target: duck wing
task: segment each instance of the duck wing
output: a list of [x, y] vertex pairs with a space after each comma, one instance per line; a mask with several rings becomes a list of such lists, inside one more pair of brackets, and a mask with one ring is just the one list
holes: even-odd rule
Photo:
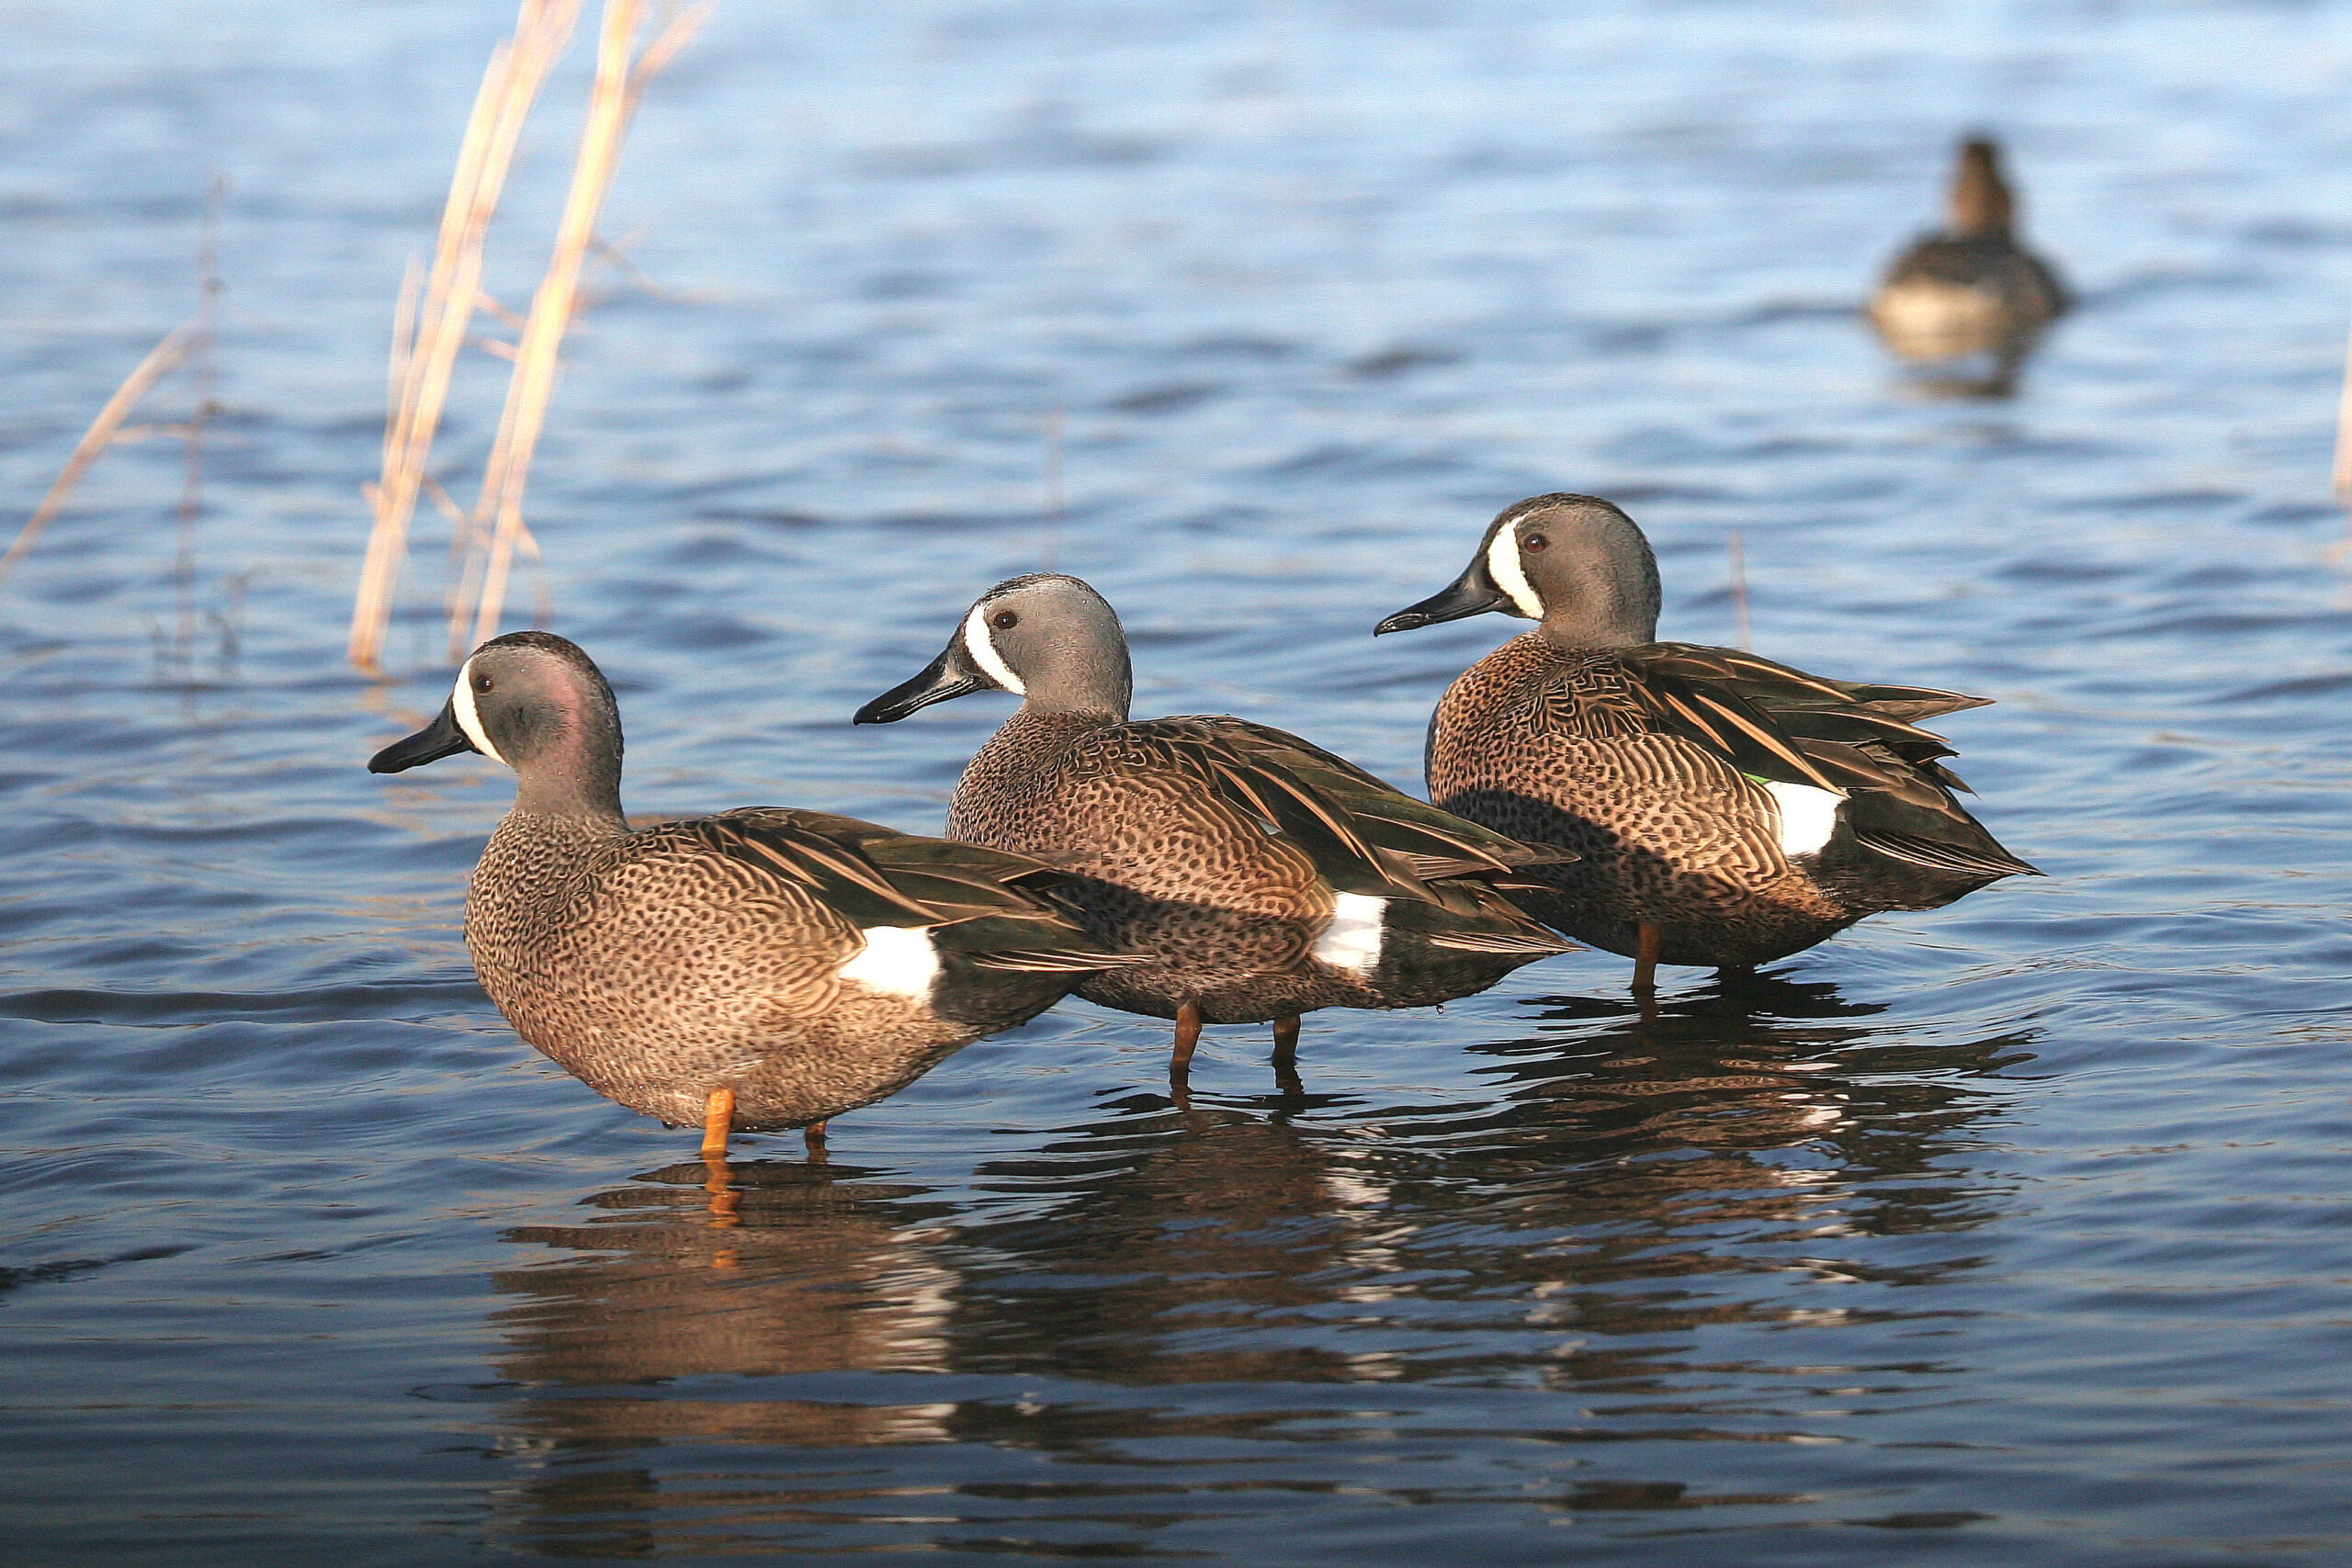
[[1090, 972], [1142, 961], [1138, 956], [1112, 953], [1088, 936], [1054, 895], [1074, 880], [1069, 874], [1029, 856], [953, 840], [912, 835], [855, 818], [793, 808], [744, 808], [652, 830], [687, 837], [702, 847], [808, 893], [856, 926], [924, 927], [939, 948], [987, 968], [1029, 972]]
[[1990, 700], [1932, 689], [1831, 681], [1739, 650], [1680, 644], [1658, 644], [1623, 654], [1630, 689], [1661, 728], [1709, 745], [1753, 778], [1831, 789], [1848, 796], [1847, 822], [1864, 847], [1928, 869], [1986, 877], [2040, 874], [2000, 846], [1955, 798], [1969, 787], [1941, 761], [1956, 753], [1944, 739], [1910, 721], [1984, 705]]
[[1494, 888], [1541, 887], [1520, 874], [1529, 868], [1571, 862], [1579, 857], [1563, 848], [1525, 844], [1406, 795], [1357, 765], [1285, 731], [1227, 716], [1188, 716], [1126, 725], [1123, 730], [1159, 750], [1169, 761], [1200, 777], [1219, 798], [1295, 842], [1337, 891], [1386, 897], [1401, 897], [1441, 906], [1470, 919], [1487, 910], [1487, 903], [1451, 885], [1471, 879]]

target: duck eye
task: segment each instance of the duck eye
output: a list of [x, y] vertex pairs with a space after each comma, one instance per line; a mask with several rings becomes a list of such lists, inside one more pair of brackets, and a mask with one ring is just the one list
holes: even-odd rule
[[1017, 613], [1008, 609], [997, 612], [989, 617], [989, 625], [1000, 629], [1008, 629], [1017, 626], [1020, 618]]
[[1544, 534], [1537, 533], [1526, 536], [1521, 542], [1522, 549], [1531, 553], [1541, 552], [1548, 547], [1548, 538]]

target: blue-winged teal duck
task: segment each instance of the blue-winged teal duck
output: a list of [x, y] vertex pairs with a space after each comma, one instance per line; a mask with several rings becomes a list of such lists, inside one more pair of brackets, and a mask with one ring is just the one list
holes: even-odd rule
[[394, 773], [469, 750], [507, 764], [519, 776], [516, 803], [491, 837], [469, 884], [464, 934], [481, 983], [521, 1036], [602, 1095], [669, 1123], [705, 1123], [705, 1155], [723, 1154], [728, 1132], [808, 1127], [815, 1149], [825, 1120], [890, 1095], [974, 1039], [1028, 1021], [1067, 993], [1079, 976], [1122, 962], [1084, 933], [1050, 897], [1069, 875], [1021, 854], [912, 836], [842, 816], [761, 807], [632, 829], [619, 807], [622, 734], [611, 688], [584, 652], [560, 636], [525, 631], [483, 643], [459, 671], [451, 697], [431, 727], [377, 753], [370, 771]]
[[1997, 144], [1980, 136], [1962, 143], [1951, 199], [1949, 228], [1921, 237], [1894, 262], [1869, 305], [1870, 319], [1892, 350], [1908, 359], [1938, 360], [1984, 353], [2019, 356], [2045, 327], [2067, 308], [2069, 297], [2051, 267], [2019, 243], [2014, 233], [2015, 201], [2001, 171]]
[[2000, 878], [2034, 870], [2005, 851], [1954, 799], [1964, 784], [1939, 763], [1952, 750], [1912, 722], [1987, 702], [1939, 691], [1824, 680], [1741, 651], [1655, 640], [1661, 597], [1654, 555], [1637, 526], [1613, 504], [1595, 497], [1554, 493], [1518, 502], [1494, 520], [1471, 564], [1449, 588], [1382, 621], [1376, 636], [1495, 611], [1539, 623], [1474, 665], [1441, 698], [1429, 733], [1428, 773], [1432, 799], [1449, 810], [1518, 839], [1576, 850], [1578, 863], [1531, 872], [1550, 887], [1523, 905], [1571, 938], [1636, 959], [1635, 986], [1648, 989], [1657, 962], [1743, 968], [1801, 951], [1875, 911], [1935, 908]]
[[1127, 644], [1114, 609], [1084, 581], [1046, 573], [1007, 581], [980, 596], [928, 669], [859, 710], [857, 723], [894, 722], [930, 704], [989, 688], [1021, 696], [1022, 705], [963, 771], [946, 821], [951, 835], [1051, 860], [1082, 877], [1072, 895], [1098, 942], [1153, 955], [1153, 962], [1085, 977], [1078, 994], [1110, 1007], [1177, 1021], [1172, 1073], [1181, 1081], [1203, 1022], [1273, 1022], [1277, 1067], [1288, 1068], [1302, 1012], [1329, 1007], [1381, 1009], [1425, 1005], [1471, 995], [1565, 946], [1498, 892], [1563, 851], [1532, 849], [1406, 796], [1356, 766], [1278, 729], [1224, 716], [1128, 720], [1131, 678]]

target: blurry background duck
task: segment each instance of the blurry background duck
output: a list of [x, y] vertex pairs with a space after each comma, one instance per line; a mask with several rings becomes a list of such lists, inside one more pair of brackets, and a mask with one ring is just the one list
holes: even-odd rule
[[2001, 846], [1955, 799], [1965, 785], [1939, 762], [1952, 749], [1914, 722], [1988, 701], [1927, 689], [1829, 681], [1737, 650], [1657, 641], [1660, 585], [1652, 549], [1632, 520], [1607, 500], [1555, 493], [1520, 502], [1495, 518], [1470, 565], [1447, 589], [1382, 621], [1375, 636], [1497, 611], [1538, 624], [1472, 666], [1440, 699], [1428, 738], [1428, 784], [1438, 806], [1513, 838], [1577, 851], [1577, 863], [1530, 869], [1544, 892], [1516, 895], [1529, 910], [1573, 939], [1636, 959], [1635, 987], [1650, 988], [1657, 963], [1747, 968], [1805, 949], [1875, 911], [1936, 908], [2006, 875], [2039, 874]]
[[459, 670], [450, 699], [431, 727], [377, 753], [369, 770], [391, 773], [470, 750], [514, 769], [519, 795], [484, 849], [469, 886], [464, 935], [481, 983], [520, 1036], [604, 1096], [671, 1124], [703, 1122], [706, 1157], [723, 1155], [730, 1130], [808, 1129], [814, 1152], [827, 1119], [892, 1094], [971, 1040], [1027, 1021], [1066, 994], [1080, 975], [1124, 962], [1089, 937], [1050, 897], [1068, 875], [1020, 854], [920, 837], [830, 814], [766, 807], [632, 829], [619, 807], [622, 738], [616, 701], [601, 671], [577, 645], [549, 633], [523, 631], [483, 643]]
[[1177, 1021], [1171, 1075], [1181, 1085], [1203, 1023], [1272, 1021], [1277, 1068], [1288, 1067], [1303, 1012], [1329, 1007], [1386, 1009], [1432, 1004], [1482, 992], [1516, 968], [1568, 948], [1504, 896], [1524, 886], [1526, 869], [1573, 858], [1564, 848], [1535, 849], [1409, 797], [1350, 762], [1281, 730], [1225, 716], [1128, 720], [1132, 684], [1128, 647], [1114, 610], [1083, 581], [1039, 573], [1000, 582], [969, 608], [942, 653], [923, 671], [862, 707], [856, 723], [891, 723], [932, 704], [986, 689], [1020, 695], [1023, 704], [962, 772], [946, 820], [950, 835], [1053, 861], [1081, 877], [1069, 896], [1101, 944], [1151, 954], [1151, 962], [1084, 976], [1078, 994], [1109, 1007]]
[[1978, 134], [1962, 141], [1952, 184], [1947, 229], [1921, 236], [1893, 263], [1869, 303], [1868, 317], [1893, 353], [1923, 367], [1922, 385], [1942, 391], [1996, 396], [2012, 390], [2017, 372], [2048, 325], [2069, 306], [2068, 294], [2049, 265], [2020, 244], [2015, 233], [2017, 201], [2003, 174], [2000, 148], [1991, 138]]

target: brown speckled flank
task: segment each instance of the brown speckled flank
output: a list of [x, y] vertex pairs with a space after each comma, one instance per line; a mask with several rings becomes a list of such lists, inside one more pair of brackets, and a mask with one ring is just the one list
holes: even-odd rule
[[[751, 808], [704, 820], [627, 831], [514, 811], [494, 831], [470, 882], [466, 942], [483, 987], [524, 1039], [605, 1097], [672, 1123], [700, 1123], [710, 1090], [733, 1088], [736, 1128], [752, 1131], [801, 1126], [888, 1097], [974, 1039], [1028, 1021], [1068, 992], [1071, 975], [979, 968], [949, 943], [930, 994], [912, 998], [839, 976], [866, 945], [857, 924], [812, 886], [720, 851], [715, 834], [722, 829], [883, 867], [862, 853], [861, 840], [906, 836], [854, 819], [775, 808]], [[1031, 929], [1013, 940], [1084, 942], [1041, 903], [1005, 887], [1005, 912]], [[1009, 877], [1039, 868], [1004, 856], [996, 866]]]
[[[1103, 1005], [1164, 1018], [1192, 1007], [1205, 1022], [1281, 1021], [1314, 1009], [1418, 1007], [1477, 993], [1517, 967], [1566, 948], [1502, 895], [1527, 865], [1556, 858], [1435, 809], [1293, 735], [1227, 716], [1195, 716], [1130, 722], [1127, 645], [1111, 606], [1079, 579], [1050, 574], [1011, 580], [980, 597], [932, 667], [860, 710], [859, 722], [892, 722], [929, 704], [987, 686], [1019, 693], [1025, 702], [965, 769], [949, 810], [950, 834], [1052, 861], [1078, 876], [1068, 897], [1102, 945], [1148, 956], [1148, 962], [1086, 976], [1079, 993]], [[1368, 917], [1378, 923], [1369, 963], [1331, 962], [1334, 934]]]
[[[1658, 593], [1654, 558], [1629, 517], [1598, 498], [1560, 494], [1518, 502], [1491, 523], [1471, 566], [1447, 590], [1382, 622], [1380, 632], [1406, 630], [1489, 610], [1519, 614], [1540, 624], [1475, 664], [1446, 691], [1433, 716], [1427, 755], [1430, 795], [1439, 806], [1514, 838], [1575, 850], [1577, 862], [1529, 870], [1545, 891], [1517, 896], [1528, 910], [1575, 939], [1631, 957], [1638, 953], [1638, 926], [1657, 928], [1658, 963], [1748, 967], [1804, 949], [1872, 912], [1937, 908], [2003, 876], [2030, 873], [1957, 804], [1962, 783], [1940, 764], [1951, 749], [1912, 721], [1981, 705], [1983, 700], [1932, 690], [1826, 681], [1742, 651], [1654, 641]], [[1788, 813], [1772, 785], [1822, 812], [1822, 834], [1810, 842], [1786, 840]]]
[[[1420, 908], [1391, 907], [1378, 964], [1363, 975], [1315, 959], [1311, 952], [1337, 912], [1336, 867], [1322, 867], [1299, 837], [1269, 831], [1262, 818], [1219, 791], [1219, 772], [1237, 767], [1306, 775], [1324, 755], [1285, 733], [1216, 716], [1104, 724], [1069, 715], [1034, 714], [1023, 708], [977, 754], [958, 783], [947, 819], [950, 835], [1054, 860], [1080, 877], [1069, 895], [1090, 930], [1107, 946], [1151, 954], [1152, 963], [1087, 976], [1078, 993], [1104, 1006], [1168, 1018], [1189, 1000], [1208, 1022], [1254, 1022], [1329, 1007], [1384, 1009], [1428, 1005], [1483, 991], [1517, 967], [1563, 949], [1485, 885], [1491, 864], [1434, 885], [1406, 873], [1384, 878], [1377, 894]], [[1476, 946], [1443, 946], [1444, 936]]]
[[518, 802], [493, 832], [471, 878], [464, 932], [481, 985], [523, 1038], [604, 1096], [670, 1123], [701, 1123], [713, 1091], [733, 1091], [732, 1127], [751, 1131], [804, 1126], [887, 1097], [973, 1039], [1027, 1021], [1066, 994], [1079, 974], [1122, 962], [1085, 936], [1050, 895], [1070, 879], [1035, 860], [816, 812], [759, 807], [632, 830], [619, 808], [620, 727], [608, 686], [582, 651], [559, 637], [522, 632], [484, 644], [461, 671], [450, 705], [432, 728], [378, 754], [370, 768], [395, 772], [464, 750], [481, 750], [516, 768]]
[[1777, 846], [1777, 811], [1769, 794], [1724, 758], [1682, 738], [1652, 732], [1623, 692], [1630, 671], [1609, 653], [1563, 653], [1532, 632], [1504, 646], [1458, 679], [1441, 700], [1430, 731], [1429, 773], [1431, 795], [1446, 808], [1514, 837], [1565, 845], [1585, 858], [1576, 864], [1532, 873], [1557, 891], [1551, 897], [1522, 897], [1522, 904], [1557, 930], [1612, 953], [1633, 955], [1636, 920], [1659, 925], [1664, 934], [1660, 962], [1746, 966], [1813, 946], [1874, 909], [1840, 904], [1789, 863]]

